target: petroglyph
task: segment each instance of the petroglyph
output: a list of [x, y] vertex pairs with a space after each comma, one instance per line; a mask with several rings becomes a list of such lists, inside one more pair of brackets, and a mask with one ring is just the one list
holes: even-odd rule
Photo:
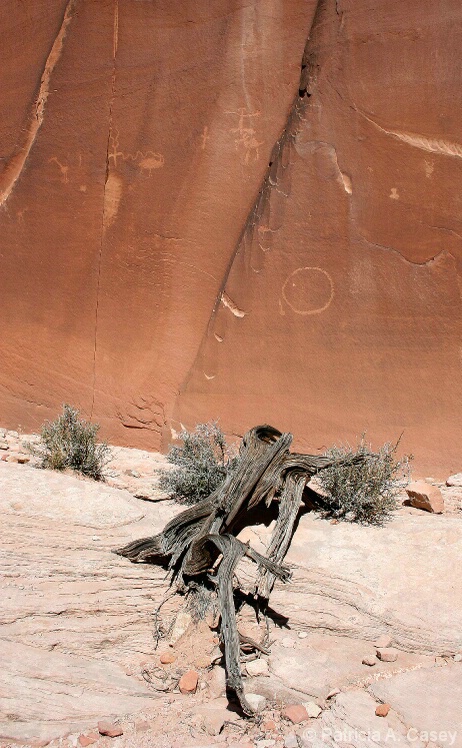
[[149, 177], [152, 175], [152, 170], [164, 167], [164, 156], [151, 150], [143, 151], [138, 151], [135, 153], [125, 152], [120, 150], [119, 141], [119, 131], [115, 130], [110, 133], [109, 140], [108, 160], [113, 162], [114, 166], [117, 167], [119, 159], [125, 162], [130, 161], [134, 163], [143, 171], [147, 172]]
[[238, 115], [238, 123], [237, 127], [230, 130], [231, 133], [236, 134], [235, 143], [236, 151], [241, 152], [244, 164], [247, 165], [252, 162], [258, 161], [260, 156], [259, 149], [264, 142], [257, 140], [257, 133], [252, 124], [252, 120], [260, 116], [261, 112], [250, 113], [244, 108], [239, 108], [237, 112], [228, 111], [227, 114]]
[[68, 174], [69, 170], [69, 166], [61, 163], [56, 156], [49, 159], [49, 163], [56, 163], [59, 169], [61, 174], [60, 181], [65, 184], [69, 183], [69, 179]]
[[243, 318], [247, 313], [239, 308], [230, 298], [225, 292], [223, 292], [220, 300], [223, 305], [231, 311], [234, 316], [239, 318]]
[[331, 277], [327, 271], [318, 267], [300, 267], [295, 270], [288, 276], [283, 285], [281, 293], [283, 298], [286, 303], [294, 313], [304, 316], [318, 314], [326, 310], [330, 305], [333, 299], [334, 293], [334, 285]]
[[415, 147], [425, 151], [453, 157], [462, 158], [462, 145], [443, 139], [433, 139], [419, 134], [402, 131], [389, 130], [381, 126], [359, 109], [357, 109], [358, 113], [362, 116], [375, 127], [387, 135]]
[[[258, 244], [260, 248], [263, 252], [271, 251], [272, 236], [276, 231], [265, 225], [260, 225], [258, 228]], [[265, 243], [269, 246], [264, 246]]]
[[66, 8], [61, 26], [55, 39], [45, 64], [41, 79], [39, 91], [33, 110], [32, 119], [27, 132], [24, 144], [19, 151], [13, 156], [3, 172], [0, 181], [0, 206], [4, 205], [8, 199], [23, 170], [43, 121], [47, 101], [49, 93], [50, 80], [55, 67], [61, 56], [64, 42], [68, 27], [72, 19], [72, 12], [77, 0], [69, 0]]

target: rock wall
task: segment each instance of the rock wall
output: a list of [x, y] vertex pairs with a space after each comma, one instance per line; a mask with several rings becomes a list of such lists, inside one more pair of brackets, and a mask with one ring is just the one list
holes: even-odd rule
[[165, 447], [173, 429], [218, 417], [227, 433], [242, 433], [256, 422], [270, 422], [297, 435], [300, 448], [314, 451], [366, 431], [374, 443], [396, 438], [404, 431], [403, 446], [416, 455], [416, 472], [441, 477], [460, 469], [462, 219], [460, 189], [462, 172], [460, 61], [462, 8], [458, 0], [412, 2], [385, 0], [227, 0], [156, 3], [128, 0], [4, 0], [0, 8], [0, 75], [3, 103], [0, 121], [0, 421], [3, 426], [35, 429], [67, 400], [101, 423], [105, 437], [117, 443], [152, 449]]

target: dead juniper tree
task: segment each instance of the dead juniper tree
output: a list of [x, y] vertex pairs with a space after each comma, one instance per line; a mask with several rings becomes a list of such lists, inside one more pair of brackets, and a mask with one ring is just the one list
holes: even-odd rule
[[[290, 577], [290, 570], [282, 563], [290, 544], [305, 485], [315, 473], [333, 464], [328, 457], [293, 453], [289, 451], [293, 436], [263, 424], [252, 429], [243, 437], [237, 467], [228, 474], [223, 484], [207, 498], [187, 509], [171, 520], [159, 535], [136, 540], [115, 552], [133, 562], [163, 563], [167, 561], [178, 588], [183, 591], [203, 589], [215, 584], [220, 618], [220, 635], [224, 648], [228, 688], [235, 692], [245, 714], [252, 715], [252, 710], [244, 696], [240, 657], [240, 637], [237, 627], [234, 600], [234, 572], [240, 559], [247, 556], [258, 565], [258, 574], [255, 589], [255, 604], [261, 610], [265, 610], [276, 578], [286, 583]], [[266, 557], [255, 551], [235, 536], [246, 522], [249, 512], [257, 506], [269, 507], [273, 501], [279, 502], [278, 513]]]

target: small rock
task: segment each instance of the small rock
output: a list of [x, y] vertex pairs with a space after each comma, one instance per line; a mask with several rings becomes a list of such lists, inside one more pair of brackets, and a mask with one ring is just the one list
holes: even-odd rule
[[[446, 485], [449, 486], [462, 487], [462, 473], [458, 473], [449, 477], [446, 481]], [[1, 445], [0, 448], [2, 448]]]
[[270, 748], [276, 744], [276, 741], [273, 739], [261, 739], [263, 740], [258, 740], [255, 744], [257, 748]]
[[204, 726], [206, 731], [208, 735], [212, 736], [216, 736], [220, 733], [223, 728], [224, 724], [226, 720], [226, 715], [224, 711], [220, 710], [214, 710], [206, 714], [204, 718]]
[[6, 461], [9, 462], [20, 464], [25, 464], [29, 462], [30, 461], [29, 457], [27, 457], [21, 454], [13, 453], [9, 453], [6, 457]]
[[187, 630], [192, 620], [191, 614], [184, 610], [180, 610], [177, 615], [170, 638], [170, 645], [175, 644]]
[[262, 731], [266, 732], [270, 732], [276, 730], [277, 728], [276, 724], [273, 720], [269, 719], [262, 723], [261, 727]]
[[309, 716], [306, 709], [304, 705], [301, 704], [287, 705], [281, 712], [282, 716], [290, 720], [293, 724], [298, 724], [304, 721], [308, 720]]
[[300, 639], [304, 639], [308, 637], [308, 633], [304, 631], [300, 631], [298, 634], [298, 636]]
[[340, 693], [340, 689], [336, 688], [334, 688], [327, 694], [326, 699], [327, 700], [331, 699], [332, 698]]
[[384, 662], [395, 662], [398, 657], [398, 653], [395, 649], [391, 648], [377, 648], [377, 655], [378, 659]]
[[455, 662], [461, 662], [462, 660], [462, 654], [459, 653], [455, 655], [453, 659], [454, 659]]
[[366, 665], [370, 667], [375, 666], [377, 662], [377, 658], [373, 656], [367, 656], [362, 659], [362, 664]]
[[381, 704], [379, 705], [378, 705], [375, 711], [376, 716], [382, 717], [386, 717], [388, 714], [391, 708], [389, 704]]
[[430, 512], [440, 514], [444, 512], [444, 500], [440, 490], [425, 481], [420, 480], [410, 484], [406, 489], [408, 495], [408, 499], [405, 503], [417, 508]]
[[96, 742], [96, 739], [93, 738], [82, 734], [82, 735], [79, 736], [78, 741], [79, 745], [83, 746], [84, 748]]
[[381, 634], [374, 643], [375, 648], [386, 648], [390, 647], [392, 642], [392, 638], [389, 635], [385, 634]]
[[263, 711], [266, 707], [266, 698], [262, 695], [250, 693], [245, 694], [245, 698], [252, 710], [257, 713]]
[[310, 702], [304, 702], [303, 706], [305, 707], [307, 713], [309, 718], [313, 718], [315, 719], [322, 713], [322, 709], [320, 708], [318, 704], [313, 701], [308, 701]]
[[223, 667], [214, 667], [208, 677], [208, 684], [210, 697], [213, 698], [220, 697], [225, 694], [226, 690], [226, 676], [225, 671]]
[[211, 654], [210, 657], [210, 664], [214, 665], [215, 664], [220, 663], [223, 657], [223, 654], [219, 646], [218, 646], [213, 649]]
[[266, 660], [260, 658], [246, 663], [246, 670], [249, 676], [269, 676], [269, 671], [268, 664]]
[[101, 540], [101, 537], [97, 535], [93, 535], [91, 540], [96, 542]]
[[121, 726], [116, 724], [103, 721], [99, 721], [98, 724], [98, 730], [100, 734], [105, 736], [112, 737], [117, 737], [123, 734], [123, 730]]
[[293, 733], [289, 733], [291, 734], [286, 735], [284, 741], [284, 748], [298, 748], [298, 743], [297, 736]]
[[164, 652], [160, 657], [160, 663], [163, 664], [172, 664], [175, 660], [176, 659], [175, 655], [171, 652]]
[[9, 448], [9, 446], [7, 442], [5, 441], [0, 441], [0, 450], [8, 450]]
[[292, 649], [296, 647], [296, 643], [295, 640], [289, 637], [285, 637], [280, 641], [280, 645], [284, 648]]
[[181, 676], [179, 683], [179, 689], [182, 694], [193, 694], [196, 692], [198, 681], [198, 673], [193, 670], [189, 670]]

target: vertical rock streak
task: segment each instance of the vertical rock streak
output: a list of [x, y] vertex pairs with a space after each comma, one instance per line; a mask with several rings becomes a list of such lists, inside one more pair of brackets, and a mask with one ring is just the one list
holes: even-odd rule
[[61, 56], [68, 27], [72, 19], [72, 12], [77, 0], [69, 0], [65, 10], [63, 20], [46, 61], [42, 75], [38, 94], [33, 109], [32, 119], [27, 132], [25, 141], [19, 152], [12, 157], [0, 179], [0, 206], [5, 205], [23, 171], [32, 148], [44, 119], [46, 105], [50, 90], [50, 81], [54, 70]]
[[118, 0], [114, 0], [113, 45], [113, 59], [109, 108], [108, 133], [106, 147], [106, 163], [105, 180], [103, 192], [102, 220], [101, 225], [101, 236], [98, 261], [96, 302], [95, 313], [93, 368], [92, 399], [90, 414], [90, 419], [93, 415], [95, 398], [96, 372], [97, 339], [101, 277], [102, 257], [106, 230], [114, 220], [121, 194], [121, 186], [117, 181], [113, 186], [110, 179], [109, 158], [110, 144], [113, 138], [113, 108], [115, 96], [116, 76], [116, 60], [118, 48], [119, 30], [119, 5]]

